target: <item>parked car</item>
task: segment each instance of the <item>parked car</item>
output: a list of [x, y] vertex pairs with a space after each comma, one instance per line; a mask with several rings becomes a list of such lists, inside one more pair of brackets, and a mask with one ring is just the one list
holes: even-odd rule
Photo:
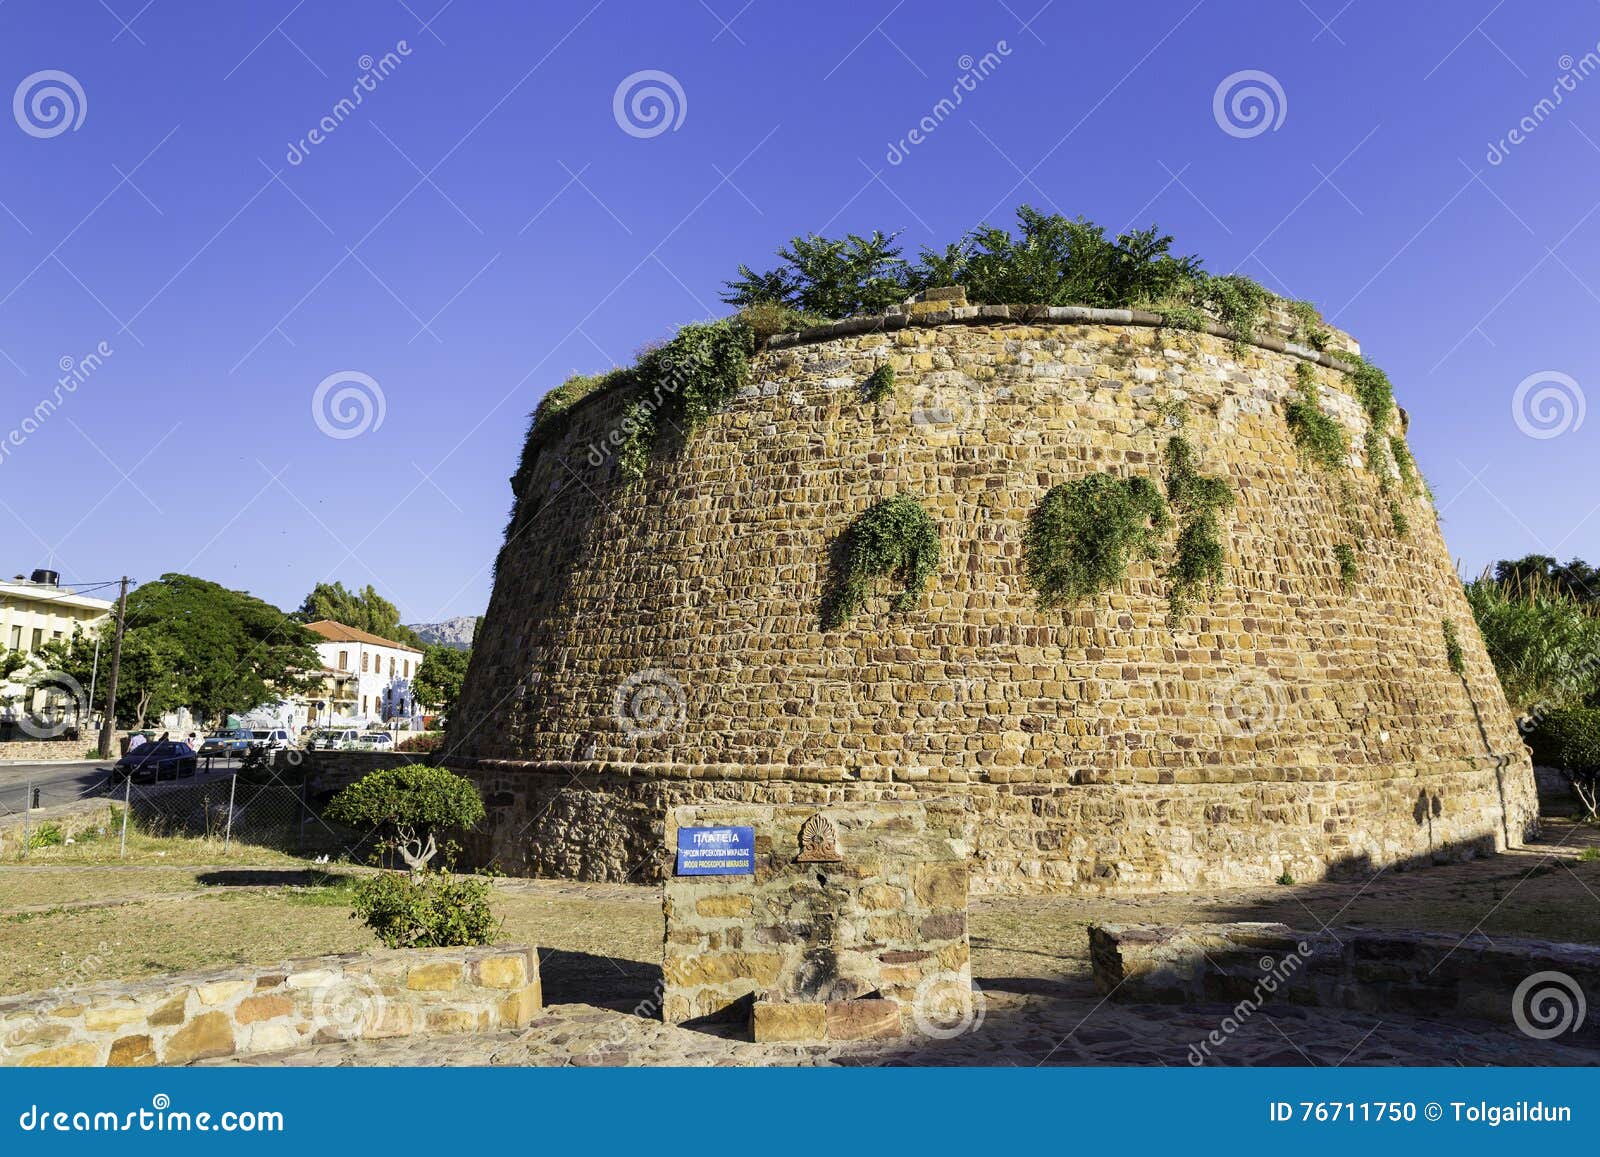
[[362, 732], [357, 741], [357, 745], [361, 750], [390, 751], [395, 750], [395, 743], [392, 735], [387, 732], [377, 731]]
[[197, 754], [202, 757], [238, 757], [243, 755], [249, 748], [253, 740], [253, 733], [245, 729], [228, 729], [211, 734], [202, 742]]
[[292, 743], [290, 732], [286, 729], [279, 728], [275, 729], [256, 729], [251, 732], [250, 747], [271, 750], [280, 750], [287, 749]]
[[359, 734], [354, 728], [317, 731], [306, 744], [306, 750], [337, 750], [348, 749], [355, 746]]
[[117, 780], [131, 779], [133, 783], [156, 783], [161, 780], [175, 780], [181, 776], [191, 776], [195, 774], [198, 762], [195, 750], [186, 743], [179, 741], [150, 741], [140, 746], [118, 760], [113, 769], [113, 778]]

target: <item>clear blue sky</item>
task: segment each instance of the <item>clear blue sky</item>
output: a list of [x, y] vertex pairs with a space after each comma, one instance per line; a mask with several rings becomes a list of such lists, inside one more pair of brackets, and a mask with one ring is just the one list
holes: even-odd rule
[[[44, 69], [71, 74], [87, 106], [76, 129], [34, 136], [0, 109], [0, 441], [54, 391], [60, 364], [108, 343], [112, 355], [0, 461], [0, 522], [6, 574], [53, 562], [70, 581], [187, 570], [292, 607], [318, 579], [376, 584], [412, 622], [484, 609], [527, 412], [562, 377], [619, 362], [681, 323], [717, 312], [720, 281], [797, 232], [902, 229], [907, 244], [942, 243], [1026, 200], [1118, 228], [1157, 221], [1216, 273], [1238, 268], [1278, 291], [1313, 299], [1388, 369], [1413, 420], [1412, 445], [1440, 500], [1451, 550], [1468, 569], [1533, 550], [1600, 561], [1594, 473], [1600, 414], [1554, 438], [1530, 438], [1513, 419], [1512, 395], [1531, 374], [1564, 373], [1581, 392], [1600, 382], [1600, 350], [1592, 339], [1600, 278], [1600, 73], [1576, 81], [1547, 116], [1532, 110], [1600, 39], [1600, 6], [1585, 1], [1531, 6], [1328, 0], [1099, 5], [1034, 0], [778, 4], [777, 0], [542, 4], [380, 0], [204, 4], [174, 0], [0, 0], [0, 98]], [[368, 375], [383, 393], [383, 422], [354, 438], [327, 437], [312, 416], [317, 385], [342, 370]], [[1220, 128], [1212, 99], [1224, 77], [1247, 69], [1269, 73], [1284, 93], [1281, 124], [1251, 137]], [[681, 123], [653, 136], [623, 131], [612, 105], [623, 78], [648, 69], [668, 73], [682, 91]], [[885, 156], [989, 52], [1000, 62], [898, 165]], [[388, 51], [399, 63], [296, 164], [286, 156]], [[1527, 115], [1542, 119], [1497, 165], [1485, 153]]]

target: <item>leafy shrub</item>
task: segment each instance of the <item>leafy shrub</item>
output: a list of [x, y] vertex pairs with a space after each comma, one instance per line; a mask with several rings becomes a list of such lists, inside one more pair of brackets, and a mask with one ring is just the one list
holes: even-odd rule
[[1339, 543], [1334, 546], [1334, 556], [1338, 566], [1341, 588], [1347, 592], [1354, 586], [1359, 577], [1359, 569], [1353, 546], [1347, 543]]
[[386, 872], [363, 878], [354, 891], [352, 917], [364, 921], [388, 948], [421, 948], [484, 945], [492, 942], [501, 924], [493, 914], [489, 903], [490, 879], [480, 876], [456, 877], [445, 871], [423, 871], [412, 876]]
[[1357, 397], [1367, 414], [1372, 427], [1381, 434], [1386, 430], [1395, 405], [1391, 383], [1383, 370], [1364, 358], [1355, 355], [1343, 354], [1342, 359], [1353, 363], [1354, 367], [1348, 375]]
[[1467, 600], [1512, 710], [1524, 715], [1578, 706], [1600, 693], [1600, 608], [1548, 582], [1510, 582], [1484, 577], [1464, 585]]
[[1291, 319], [1295, 324], [1294, 339], [1301, 344], [1318, 351], [1326, 351], [1331, 336], [1314, 304], [1303, 300], [1287, 300], [1284, 304]]
[[1253, 338], [1263, 308], [1271, 295], [1265, 288], [1246, 276], [1232, 274], [1215, 277], [1201, 275], [1195, 278], [1190, 293], [1193, 303], [1218, 315], [1229, 328], [1235, 343], [1247, 342]]
[[857, 313], [879, 312], [907, 296], [907, 266], [893, 242], [896, 235], [874, 231], [869, 237], [852, 234], [843, 239], [830, 239], [815, 235], [797, 237], [776, 252], [781, 264], [774, 270], [758, 274], [741, 263], [738, 278], [727, 283], [723, 301], [744, 308], [766, 302], [833, 319]]
[[1173, 619], [1182, 618], [1195, 595], [1216, 590], [1222, 578], [1224, 553], [1218, 516], [1220, 511], [1232, 506], [1234, 497], [1225, 479], [1200, 473], [1195, 466], [1195, 453], [1191, 444], [1182, 436], [1173, 436], [1167, 444], [1166, 457], [1168, 498], [1176, 515], [1179, 529], [1175, 559], [1169, 570], [1169, 609]]
[[1451, 618], [1444, 618], [1442, 622], [1442, 630], [1446, 648], [1447, 663], [1451, 670], [1459, 675], [1464, 675], [1465, 666], [1464, 655], [1455, 623]]
[[887, 399], [893, 392], [895, 379], [893, 367], [886, 362], [875, 368], [863, 384], [863, 395], [866, 401], [875, 404]]
[[1403, 437], [1398, 434], [1390, 434], [1389, 439], [1390, 452], [1403, 485], [1409, 491], [1414, 491], [1417, 487], [1419, 477], [1414, 459]]
[[1343, 471], [1348, 461], [1350, 446], [1344, 426], [1321, 408], [1315, 374], [1309, 363], [1302, 361], [1296, 364], [1297, 397], [1289, 402], [1286, 409], [1286, 420], [1301, 452], [1320, 467], [1331, 472]]
[[444, 739], [444, 733], [439, 731], [417, 733], [400, 740], [396, 747], [396, 751], [408, 753], [432, 753], [438, 751], [442, 747]]
[[890, 604], [892, 612], [909, 612], [939, 564], [941, 550], [937, 527], [919, 501], [903, 494], [877, 503], [855, 519], [843, 537], [823, 605], [822, 623], [825, 630], [843, 626], [863, 607], [875, 579], [891, 577], [903, 588]]
[[1536, 763], [1561, 769], [1567, 776], [1592, 821], [1600, 816], [1600, 708], [1571, 708], [1548, 712], [1540, 719], [1528, 738]]
[[65, 835], [59, 824], [54, 822], [46, 822], [31, 831], [28, 843], [30, 849], [61, 846], [65, 843]]
[[401, 856], [414, 875], [422, 873], [439, 850], [438, 835], [447, 830], [469, 828], [483, 818], [485, 810], [476, 785], [445, 768], [411, 764], [378, 769], [340, 791], [331, 801], [325, 815], [333, 822], [359, 829], [380, 829], [385, 845]]
[[1159, 490], [1145, 477], [1124, 479], [1098, 472], [1051, 488], [1033, 513], [1024, 540], [1024, 565], [1028, 580], [1037, 592], [1041, 607], [1069, 603], [1124, 582], [1129, 558], [1155, 559], [1160, 537], [1172, 524]]
[[780, 334], [791, 333], [825, 324], [831, 319], [822, 314], [805, 312], [772, 300], [757, 300], [743, 307], [736, 316], [736, 321], [750, 331], [757, 346], [765, 344], [769, 339]]

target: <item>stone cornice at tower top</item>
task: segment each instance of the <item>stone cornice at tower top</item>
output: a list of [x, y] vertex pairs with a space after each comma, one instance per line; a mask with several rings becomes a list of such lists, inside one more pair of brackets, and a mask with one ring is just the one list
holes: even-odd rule
[[[1167, 313], [1142, 309], [1024, 304], [966, 304], [964, 295], [945, 301], [931, 297], [949, 290], [927, 290], [928, 300], [914, 300], [881, 313], [857, 315], [801, 330], [774, 335], [763, 343], [757, 353], [779, 352], [846, 337], [952, 325], [1096, 325], [1170, 329], [1175, 333], [1202, 333], [1292, 357], [1348, 374], [1357, 367], [1340, 353], [1360, 357], [1360, 345], [1349, 333], [1324, 324], [1330, 348], [1321, 351], [1292, 339], [1297, 329], [1278, 299], [1273, 301], [1252, 335], [1240, 339], [1228, 324], [1211, 318], [1195, 329], [1169, 323]], [[600, 403], [621, 386], [621, 382], [596, 389], [572, 404], [568, 412], [571, 416]]]

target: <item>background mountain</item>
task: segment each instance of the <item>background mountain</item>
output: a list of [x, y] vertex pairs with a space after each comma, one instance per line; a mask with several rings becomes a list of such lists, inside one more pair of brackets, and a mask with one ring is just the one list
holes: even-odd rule
[[425, 644], [446, 646], [458, 649], [470, 649], [481, 616], [458, 616], [436, 623], [407, 625]]

